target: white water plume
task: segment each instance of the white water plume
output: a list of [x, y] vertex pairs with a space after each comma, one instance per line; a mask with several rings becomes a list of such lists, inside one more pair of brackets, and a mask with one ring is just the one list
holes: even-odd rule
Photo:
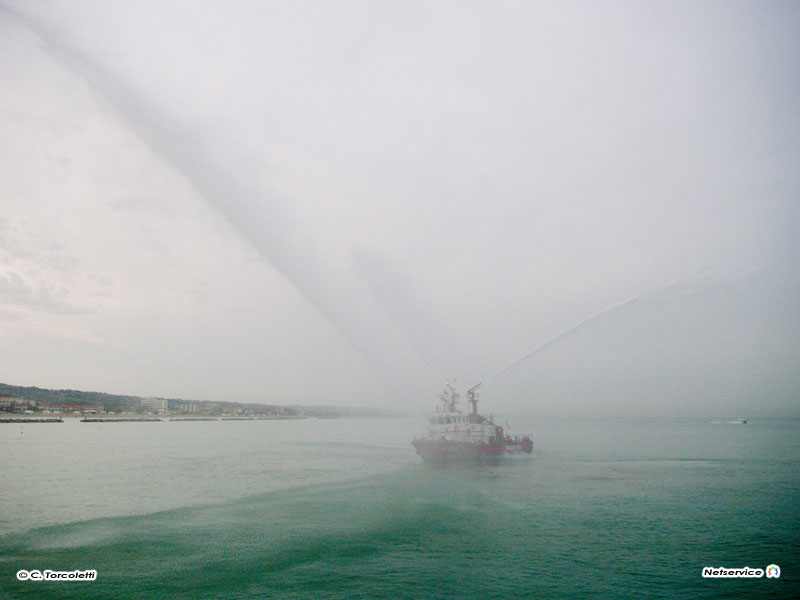
[[582, 327], [587, 325], [604, 315], [613, 311], [621, 309], [633, 303], [648, 294], [657, 291], [666, 290], [680, 282], [676, 281], [663, 286], [652, 286], [624, 300], [616, 302], [598, 312], [594, 313], [561, 331], [524, 354], [507, 365], [491, 376], [485, 379], [483, 383], [487, 383], [502, 375], [519, 364], [541, 352], [549, 346], [562, 338], [568, 334], [577, 330]]
[[[444, 378], [473, 381], [486, 372], [504, 406], [564, 407], [592, 403], [638, 410], [644, 398], [693, 411], [698, 397], [785, 404], [797, 388], [797, 313], [790, 268], [764, 279], [765, 286], [694, 279], [698, 273], [740, 275], [791, 263], [800, 256], [797, 163], [798, 115], [797, 13], [784, 5], [760, 9], [687, 4], [624, 5], [611, 12], [594, 2], [578, 2], [567, 9], [546, 3], [477, 4], [459, 12], [431, 2], [328, 3], [183, 0], [128, 3], [0, 0], [0, 91], [0, 283], [0, 338], [0, 358], [10, 383], [204, 399], [365, 404], [428, 408]], [[688, 281], [664, 294], [653, 287], [595, 313], [596, 309], [652, 282]]]
[[13, 13], [41, 38], [50, 54], [87, 82], [99, 99], [159, 156], [183, 175], [208, 203], [223, 215], [240, 235], [245, 238], [268, 263], [293, 284], [307, 302], [317, 310], [332, 327], [344, 337], [399, 399], [427, 391], [428, 383], [418, 386], [419, 375], [434, 368], [375, 300], [360, 271], [354, 268], [347, 246], [336, 240], [317, 240], [315, 234], [294, 217], [291, 210], [291, 199], [283, 198], [265, 182], [264, 167], [259, 160], [252, 161], [245, 148], [228, 146], [224, 140], [203, 137], [160, 108], [119, 77], [85, 55], [64, 36], [32, 18]]

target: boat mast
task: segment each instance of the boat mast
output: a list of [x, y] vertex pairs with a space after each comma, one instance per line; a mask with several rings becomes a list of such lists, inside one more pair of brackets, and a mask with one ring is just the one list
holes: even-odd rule
[[455, 412], [458, 396], [453, 385], [452, 386], [449, 381], [446, 384], [445, 388], [440, 397], [445, 412]]

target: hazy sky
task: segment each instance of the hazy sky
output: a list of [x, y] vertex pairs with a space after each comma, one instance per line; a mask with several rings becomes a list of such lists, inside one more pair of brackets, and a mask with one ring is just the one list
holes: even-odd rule
[[[432, 406], [444, 379], [457, 379], [462, 389], [484, 380], [485, 412], [753, 416], [800, 412], [800, 2], [206, 2], [8, 1], [0, 5], [0, 382], [208, 400], [389, 406], [417, 410]], [[497, 377], [504, 367], [584, 320], [580, 325]]]

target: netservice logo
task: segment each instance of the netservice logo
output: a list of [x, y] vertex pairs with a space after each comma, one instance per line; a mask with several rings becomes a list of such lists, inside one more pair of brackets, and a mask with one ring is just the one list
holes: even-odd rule
[[780, 567], [775, 564], [771, 564], [766, 567], [765, 572], [767, 578], [780, 578]]

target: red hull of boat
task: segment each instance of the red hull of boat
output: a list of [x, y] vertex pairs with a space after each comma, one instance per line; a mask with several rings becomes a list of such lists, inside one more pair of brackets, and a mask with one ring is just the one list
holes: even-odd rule
[[440, 440], [422, 438], [413, 440], [412, 444], [425, 463], [468, 462], [499, 458], [507, 455], [530, 454], [533, 448], [532, 440], [524, 440], [501, 443], [478, 443], [458, 441]]

